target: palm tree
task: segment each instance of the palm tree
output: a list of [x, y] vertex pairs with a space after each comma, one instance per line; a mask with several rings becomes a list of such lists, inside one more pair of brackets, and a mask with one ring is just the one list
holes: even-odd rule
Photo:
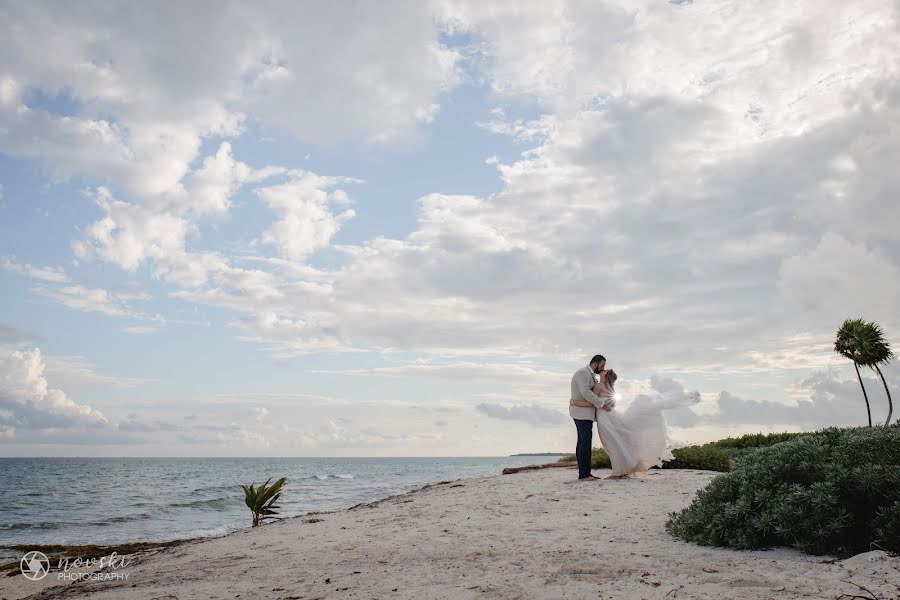
[[846, 319], [838, 330], [834, 344], [834, 351], [839, 354], [853, 361], [856, 372], [863, 394], [867, 410], [868, 426], [872, 426], [871, 412], [868, 397], [859, 370], [859, 366], [862, 362], [863, 356], [861, 352], [865, 337], [872, 333], [867, 331], [865, 320], [860, 319]]
[[286, 480], [286, 476], [278, 480], [270, 487], [268, 485], [272, 478], [255, 488], [253, 482], [249, 485], [242, 485], [245, 495], [245, 503], [251, 509], [252, 515], [252, 526], [256, 527], [265, 519], [277, 518], [273, 516], [278, 514], [274, 509], [280, 508], [274, 504], [281, 495], [281, 488]]
[[874, 322], [867, 322], [865, 326], [864, 344], [861, 349], [861, 357], [860, 364], [867, 366], [876, 371], [882, 381], [888, 400], [888, 414], [884, 425], [889, 427], [893, 409], [891, 395], [879, 365], [889, 363], [893, 358], [893, 354], [880, 326]]

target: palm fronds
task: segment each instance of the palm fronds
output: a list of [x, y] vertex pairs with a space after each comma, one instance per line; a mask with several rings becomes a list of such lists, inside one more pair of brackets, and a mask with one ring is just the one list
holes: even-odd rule
[[277, 518], [273, 515], [278, 515], [275, 509], [281, 508], [275, 504], [281, 494], [281, 489], [286, 481], [287, 477], [282, 477], [269, 487], [270, 479], [256, 487], [253, 482], [249, 485], [242, 485], [245, 495], [245, 503], [252, 512], [252, 526], [256, 527], [261, 524], [263, 520]]

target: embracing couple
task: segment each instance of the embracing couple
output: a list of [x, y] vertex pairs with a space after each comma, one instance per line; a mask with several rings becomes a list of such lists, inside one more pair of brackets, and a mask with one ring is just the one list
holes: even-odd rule
[[589, 365], [576, 371], [572, 378], [569, 412], [575, 423], [577, 431], [576, 455], [580, 481], [600, 479], [591, 474], [592, 427], [596, 423], [601, 443], [610, 458], [613, 474], [606, 479], [620, 479], [646, 471], [673, 457], [667, 446], [665, 422], [662, 416], [663, 406], [644, 396], [635, 399], [624, 413], [615, 410], [615, 385], [617, 378], [615, 371], [606, 368], [606, 358], [598, 354], [591, 359]]

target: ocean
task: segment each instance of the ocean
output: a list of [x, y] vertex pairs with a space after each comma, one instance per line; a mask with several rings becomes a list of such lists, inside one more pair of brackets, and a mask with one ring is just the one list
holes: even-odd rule
[[157, 541], [221, 535], [251, 525], [250, 510], [245, 506], [241, 484], [288, 477], [279, 503], [281, 516], [303, 515], [309, 512], [341, 509], [390, 496], [438, 481], [500, 474], [504, 467], [556, 461], [559, 456], [520, 456], [512, 457], [446, 458], [0, 458], [0, 561], [17, 558], [20, 553], [1, 547], [16, 544], [112, 544], [133, 541]]

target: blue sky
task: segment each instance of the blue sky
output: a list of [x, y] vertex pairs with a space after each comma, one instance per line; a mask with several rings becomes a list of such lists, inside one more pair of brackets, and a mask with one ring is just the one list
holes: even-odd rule
[[[339, 2], [310, 11], [289, 3], [204, 3], [128, 10], [105, 4], [0, 3], [0, 52], [9, 57], [0, 72], [0, 455], [479, 455], [569, 449], [575, 431], [565, 414], [569, 377], [594, 353], [603, 352], [620, 374], [620, 395], [700, 392], [701, 403], [668, 416], [672, 439], [684, 443], [743, 433], [862, 423], [864, 412], [853, 370], [829, 350], [833, 334], [844, 317], [859, 315], [880, 322], [895, 345], [900, 342], [900, 248], [895, 231], [900, 148], [900, 68], [896, 2], [860, 2], [822, 15], [814, 3], [731, 3], [714, 11], [707, 3], [475, 3], [446, 1], [371, 7]], [[876, 417], [887, 412], [880, 383], [866, 374]], [[885, 373], [894, 386], [900, 372], [891, 364]]]

